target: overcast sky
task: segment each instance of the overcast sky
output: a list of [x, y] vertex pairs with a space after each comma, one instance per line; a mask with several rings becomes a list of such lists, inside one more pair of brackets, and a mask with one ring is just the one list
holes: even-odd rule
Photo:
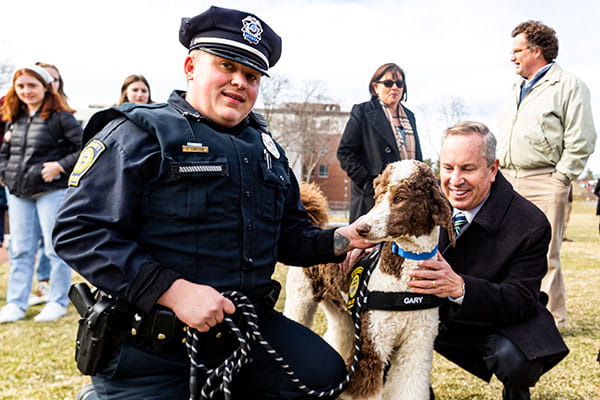
[[[454, 97], [464, 104], [464, 117], [482, 121], [494, 129], [496, 125], [495, 117], [516, 75], [509, 60], [512, 45], [511, 30], [519, 23], [529, 19], [540, 20], [557, 30], [560, 45], [558, 63], [582, 79], [590, 88], [597, 130], [600, 124], [600, 2], [592, 0], [492, 0], [397, 0], [296, 0], [247, 1], [131, 0], [78, 1], [58, 0], [47, 1], [31, 0], [3, 2], [0, 25], [0, 62], [21, 66], [42, 60], [57, 65], [64, 78], [66, 91], [74, 108], [85, 108], [89, 104], [112, 104], [118, 100], [121, 82], [128, 74], [139, 73], [148, 77], [154, 101], [165, 101], [172, 89], [185, 89], [183, 62], [187, 52], [178, 42], [178, 31], [181, 18], [197, 15], [212, 5], [234, 8], [255, 13], [269, 24], [283, 39], [282, 60], [270, 71], [288, 78], [298, 92], [306, 82], [320, 81], [322, 93], [349, 111], [353, 104], [368, 101], [368, 81], [376, 68], [385, 62], [395, 62], [405, 70], [409, 90], [406, 104], [416, 115], [418, 128], [426, 157], [437, 159], [440, 133], [446, 125], [440, 108]], [[587, 166], [600, 177], [600, 142]]]

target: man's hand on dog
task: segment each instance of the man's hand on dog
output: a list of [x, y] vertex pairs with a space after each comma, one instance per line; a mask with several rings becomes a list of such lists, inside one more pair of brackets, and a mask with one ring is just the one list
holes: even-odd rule
[[345, 259], [340, 265], [341, 272], [345, 275], [350, 271], [352, 267], [356, 264], [361, 257], [364, 251], [363, 249], [353, 249], [346, 254], [346, 258]]
[[435, 258], [423, 261], [419, 265], [422, 269], [415, 270], [410, 273], [412, 278], [408, 283], [415, 293], [428, 294], [432, 294], [442, 298], [452, 297], [457, 298], [464, 296], [463, 284], [464, 286], [464, 281], [461, 276], [454, 272], [451, 267], [438, 250], [438, 252]]

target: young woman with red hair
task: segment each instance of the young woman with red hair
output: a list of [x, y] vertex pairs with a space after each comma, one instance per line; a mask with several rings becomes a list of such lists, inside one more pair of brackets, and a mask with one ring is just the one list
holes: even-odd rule
[[67, 294], [71, 281], [71, 268], [57, 256], [52, 245], [51, 235], [58, 208], [62, 202], [70, 173], [78, 157], [82, 132], [81, 126], [72, 113], [74, 112], [52, 86], [53, 77], [42, 67], [34, 65], [19, 69], [14, 73], [11, 87], [6, 95], [2, 110], [2, 119], [9, 123], [0, 151], [0, 177], [9, 190], [9, 220], [11, 232], [11, 243], [9, 251], [10, 268], [7, 297], [7, 303], [0, 311], [0, 323], [11, 322], [24, 318], [28, 305], [28, 297], [31, 290], [34, 262], [40, 230], [44, 240], [44, 252], [50, 261], [50, 294], [47, 303], [34, 319], [39, 322], [55, 320], [65, 315], [68, 302]]

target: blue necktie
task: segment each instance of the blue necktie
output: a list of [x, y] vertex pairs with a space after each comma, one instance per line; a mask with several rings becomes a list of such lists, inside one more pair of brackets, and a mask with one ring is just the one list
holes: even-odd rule
[[455, 232], [455, 236], [458, 236], [461, 232], [464, 227], [468, 222], [464, 213], [460, 212], [458, 212], [454, 217], [453, 215], [453, 220]]

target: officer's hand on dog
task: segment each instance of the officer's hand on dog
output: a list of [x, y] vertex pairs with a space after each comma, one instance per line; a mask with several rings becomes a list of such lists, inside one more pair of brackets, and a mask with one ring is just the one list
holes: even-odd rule
[[167, 307], [174, 311], [177, 317], [185, 324], [202, 332], [206, 332], [212, 327], [223, 321], [225, 314], [232, 314], [236, 311], [234, 304], [220, 293], [210, 286], [192, 283], [183, 279], [177, 279], [170, 287], [158, 300], [157, 303]]
[[349, 225], [337, 228], [334, 234], [334, 252], [336, 255], [340, 255], [354, 249], [364, 249], [375, 246], [375, 244], [367, 241], [359, 235], [356, 229], [357, 223], [358, 221], [355, 222]]
[[424, 294], [432, 294], [442, 298], [452, 297], [453, 298], [458, 298], [464, 295], [464, 281], [462, 277], [456, 273], [438, 251], [435, 258], [423, 261], [417, 265], [424, 269], [416, 269], [410, 273], [411, 279], [407, 284], [412, 288], [414, 292]]

